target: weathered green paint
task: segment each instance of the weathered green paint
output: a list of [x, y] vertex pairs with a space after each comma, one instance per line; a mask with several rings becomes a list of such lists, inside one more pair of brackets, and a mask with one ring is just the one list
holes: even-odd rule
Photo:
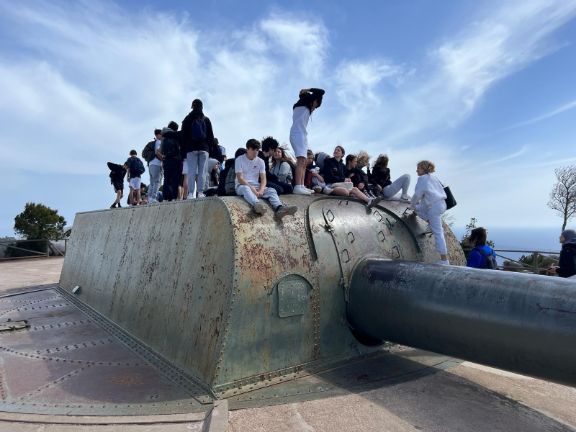
[[[78, 298], [196, 378], [219, 396], [230, 395], [284, 380], [380, 349], [362, 346], [351, 333], [346, 318], [346, 293], [353, 270], [358, 261], [366, 256], [434, 261], [438, 259], [423, 221], [403, 216], [406, 204], [389, 201], [368, 213], [361, 203], [346, 199], [287, 196], [285, 202], [299, 206], [298, 214], [278, 222], [271, 211], [261, 218], [252, 214], [241, 198], [211, 198], [126, 209], [79, 213], [76, 217], [60, 282], [61, 287], [70, 292], [77, 285], [82, 286]], [[454, 236], [447, 231], [451, 261], [463, 264], [463, 255]]]

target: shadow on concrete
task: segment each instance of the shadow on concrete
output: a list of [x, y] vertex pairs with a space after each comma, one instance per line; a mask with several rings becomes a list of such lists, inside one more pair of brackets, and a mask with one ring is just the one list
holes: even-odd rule
[[[301, 402], [354, 394], [359, 395], [368, 402], [376, 404], [419, 430], [476, 432], [480, 431], [501, 432], [519, 431], [526, 432], [558, 431], [567, 432], [576, 430], [562, 423], [516, 401], [449, 372], [450, 368], [460, 363], [454, 359], [418, 350], [410, 350], [400, 353], [383, 355], [350, 363], [344, 366], [289, 382], [230, 398], [230, 409], [236, 409]], [[338, 409], [335, 405], [335, 416]]]

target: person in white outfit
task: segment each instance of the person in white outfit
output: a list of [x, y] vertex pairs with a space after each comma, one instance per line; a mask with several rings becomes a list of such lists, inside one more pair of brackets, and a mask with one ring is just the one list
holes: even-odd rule
[[428, 222], [435, 239], [436, 247], [441, 259], [438, 263], [446, 265], [449, 264], [447, 250], [441, 216], [446, 210], [446, 195], [442, 183], [431, 173], [435, 172], [435, 165], [431, 162], [427, 160], [418, 162], [416, 171], [419, 176], [415, 187], [415, 191], [412, 197], [410, 208], [414, 209], [418, 216]]
[[314, 191], [304, 186], [304, 180], [307, 161], [308, 140], [307, 139], [307, 126], [311, 115], [314, 110], [321, 106], [323, 96], [325, 92], [323, 89], [311, 88], [309, 89], [302, 89], [299, 94], [299, 99], [293, 106], [293, 123], [290, 130], [290, 142], [297, 160], [295, 175], [295, 184], [293, 193], [303, 195], [311, 195]]

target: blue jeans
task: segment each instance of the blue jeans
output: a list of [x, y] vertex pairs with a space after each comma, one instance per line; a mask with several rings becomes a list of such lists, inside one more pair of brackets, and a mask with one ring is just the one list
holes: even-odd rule
[[188, 153], [187, 152], [188, 177], [189, 195], [195, 196], [196, 184], [198, 185], [198, 193], [203, 193], [206, 176], [206, 167], [209, 153], [205, 151], [193, 151]]
[[[236, 185], [236, 194], [243, 197], [252, 206], [259, 201], [256, 195], [252, 191], [249, 186], [245, 185]], [[275, 189], [266, 186], [262, 198], [267, 199], [274, 209], [275, 209], [282, 204]], [[252, 185], [257, 189], [259, 188], [259, 185]]]
[[156, 197], [161, 183], [162, 177], [162, 172], [163, 170], [161, 165], [157, 165], [151, 164], [149, 167], [150, 184], [148, 193], [149, 201], [151, 202], [156, 201]]

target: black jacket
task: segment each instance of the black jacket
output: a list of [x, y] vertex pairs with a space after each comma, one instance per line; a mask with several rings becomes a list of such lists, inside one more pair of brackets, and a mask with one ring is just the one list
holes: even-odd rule
[[[182, 141], [181, 140], [183, 154], [193, 151], [204, 151], [209, 152], [211, 143], [214, 143], [214, 135], [210, 119], [203, 114], [202, 110], [192, 110], [183, 120], [181, 129]], [[192, 123], [198, 118], [203, 118], [206, 131], [206, 138], [201, 140], [193, 139], [191, 135], [192, 131]]]
[[391, 184], [390, 175], [390, 169], [376, 166], [374, 166], [372, 170], [371, 175], [370, 182], [378, 185], [383, 188]]
[[570, 243], [564, 243], [562, 247], [560, 254], [559, 263], [559, 267], [557, 270], [558, 275], [566, 278], [572, 276], [576, 274], [576, 244]]
[[346, 169], [344, 164], [342, 160], [338, 161], [332, 157], [324, 159], [324, 164], [322, 172], [322, 175], [326, 183], [329, 184], [340, 182], [344, 182], [346, 178]]
[[173, 131], [166, 128], [162, 132], [163, 137], [161, 146], [160, 151], [166, 160], [181, 160], [182, 156], [181, 145], [181, 137], [179, 132]]
[[367, 174], [362, 171], [361, 169], [357, 168], [353, 168], [351, 169], [346, 169], [346, 176], [350, 178], [351, 179], [354, 186], [357, 187], [360, 183], [364, 183], [364, 186], [367, 187], [368, 185], [368, 178]]
[[121, 165], [110, 162], [107, 162], [107, 164], [111, 172], [110, 172], [109, 176], [112, 182], [116, 181], [117, 182], [123, 182], [124, 178], [126, 174], [126, 169]]

